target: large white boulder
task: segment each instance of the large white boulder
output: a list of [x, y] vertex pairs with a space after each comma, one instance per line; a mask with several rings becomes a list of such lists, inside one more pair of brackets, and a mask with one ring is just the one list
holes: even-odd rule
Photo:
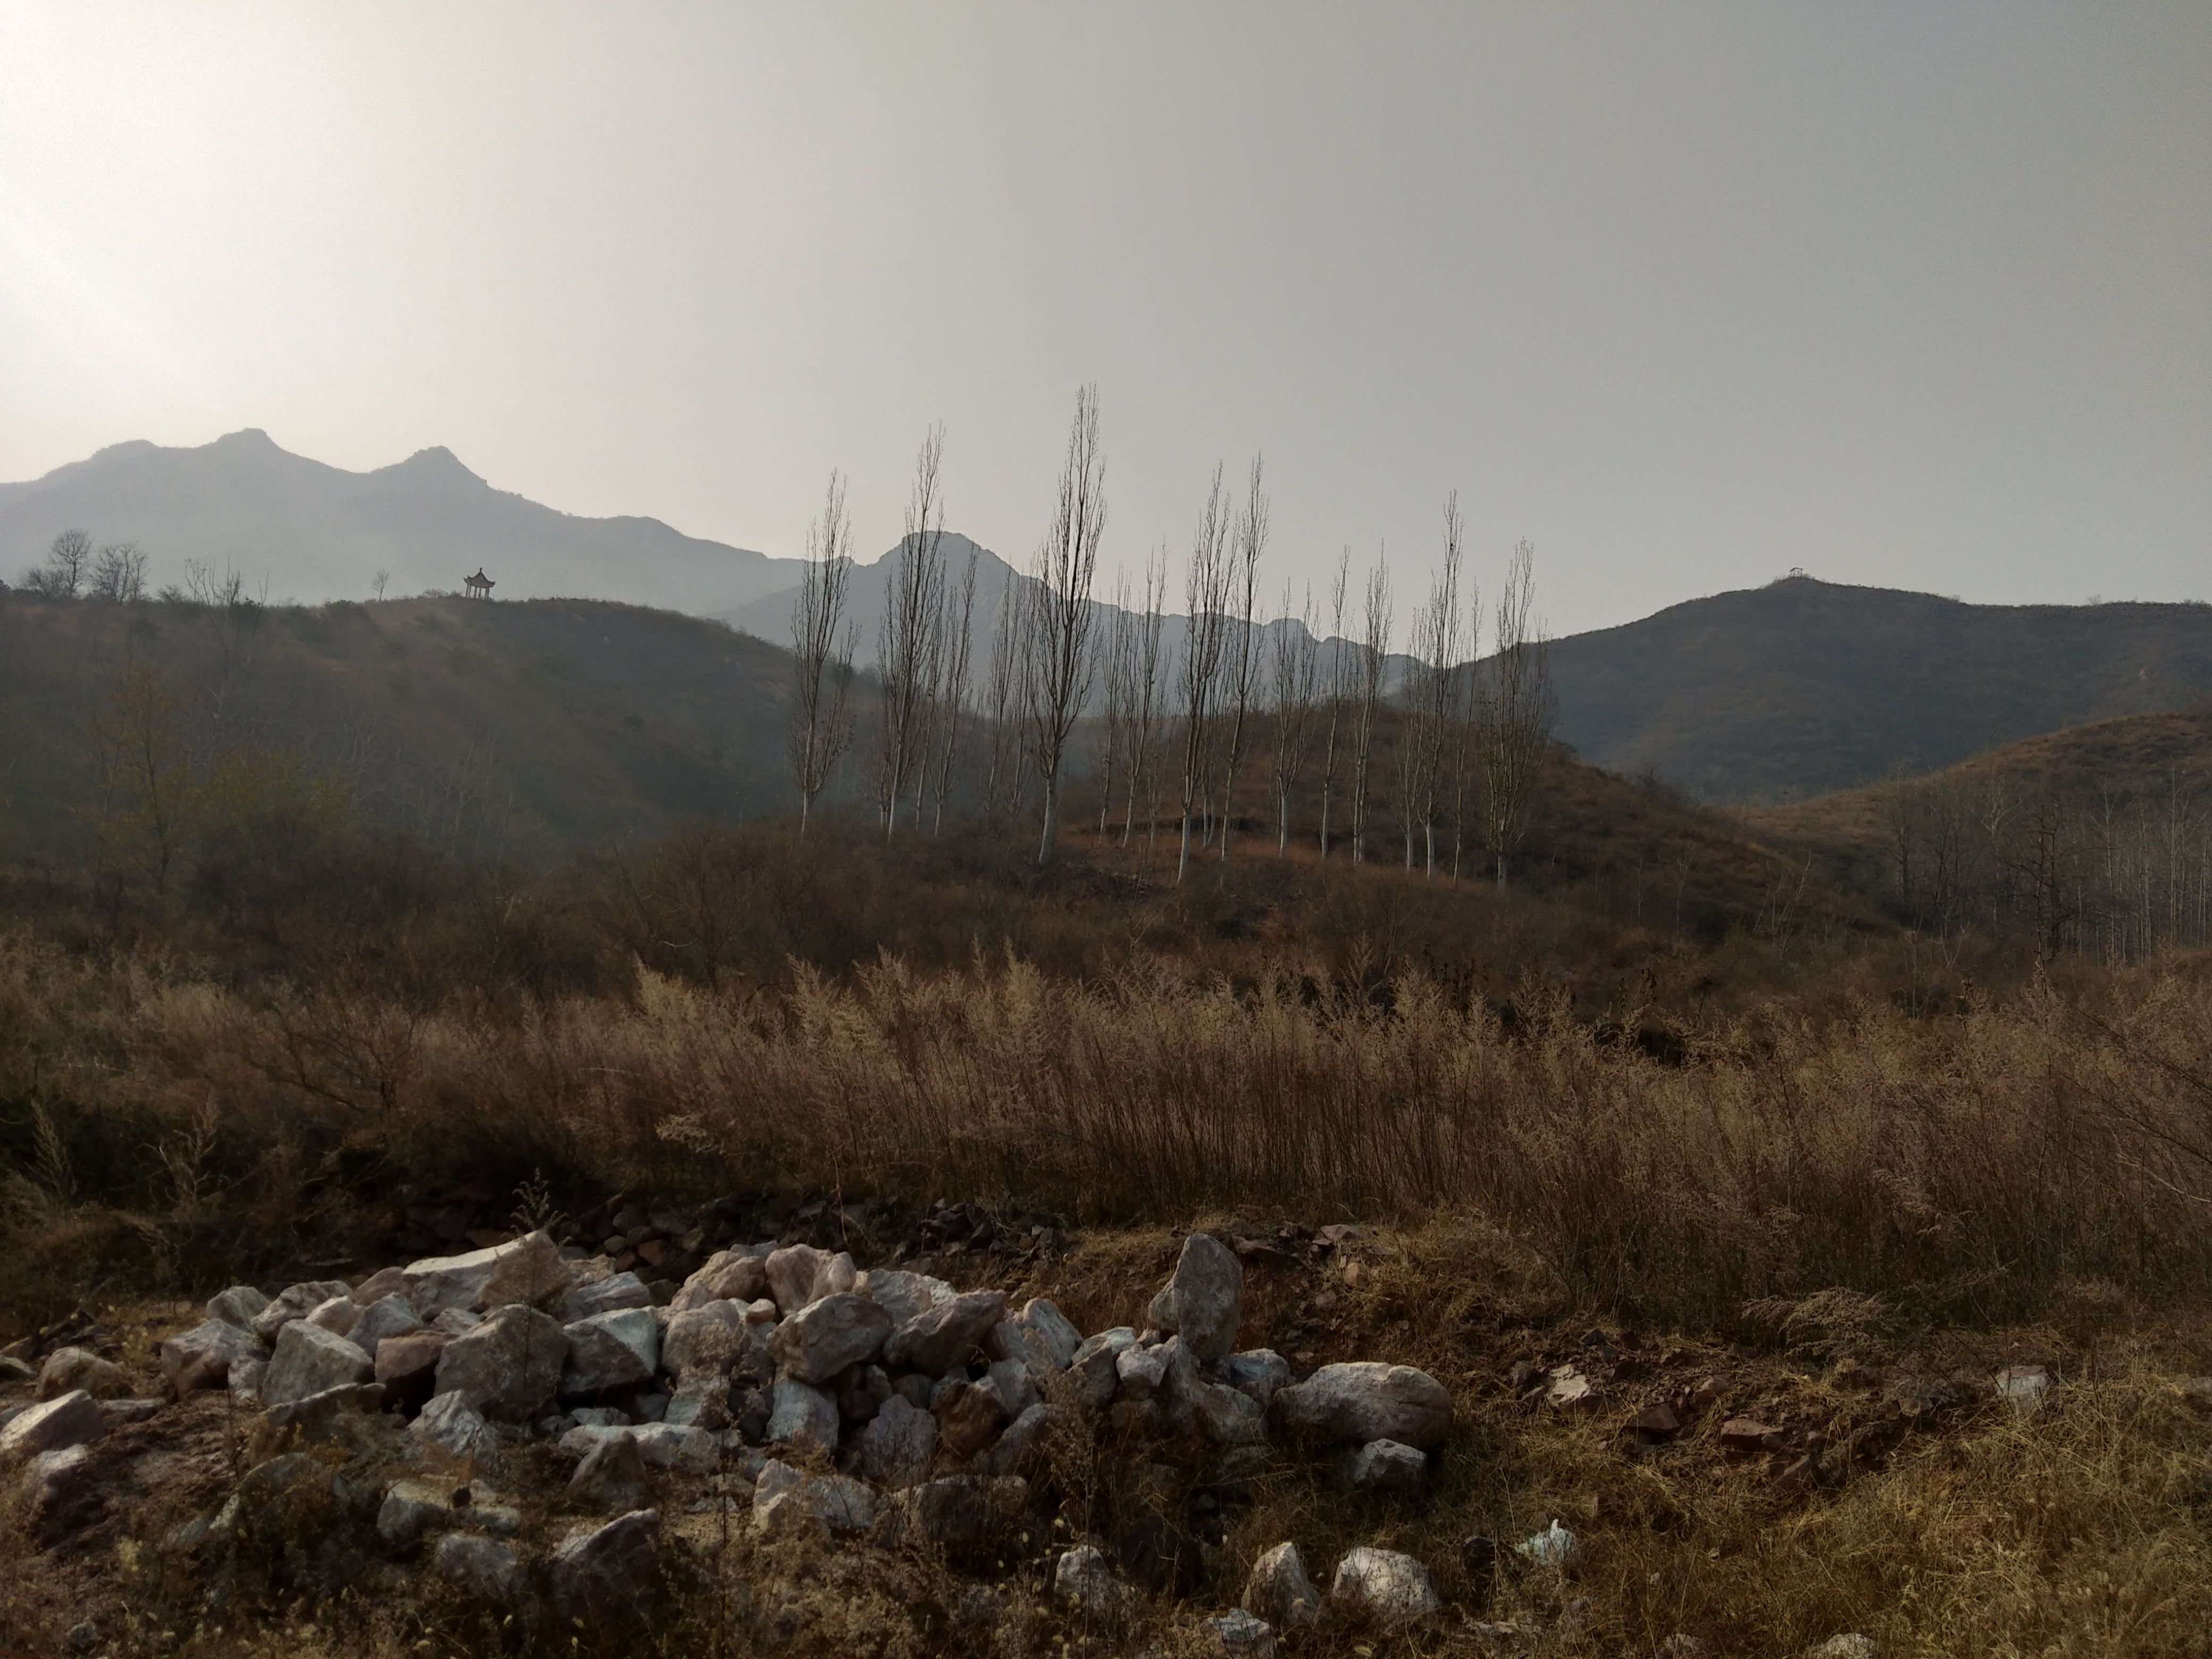
[[886, 1363], [893, 1370], [913, 1370], [939, 1377], [975, 1354], [985, 1334], [1005, 1316], [1006, 1298], [1002, 1291], [970, 1291], [914, 1316], [893, 1331], [885, 1346]]
[[1269, 1417], [1294, 1437], [1353, 1444], [1388, 1439], [1429, 1451], [1440, 1447], [1450, 1430], [1453, 1411], [1450, 1395], [1435, 1379], [1415, 1369], [1376, 1362], [1352, 1362], [1322, 1366], [1304, 1382], [1277, 1389], [1269, 1405]]
[[1279, 1630], [1291, 1630], [1314, 1623], [1320, 1612], [1320, 1598], [1307, 1573], [1294, 1541], [1281, 1542], [1262, 1553], [1255, 1561], [1248, 1577], [1242, 1604], [1245, 1609]]
[[841, 1417], [835, 1398], [821, 1389], [787, 1376], [774, 1382], [771, 1396], [771, 1414], [766, 1437], [773, 1443], [816, 1447], [833, 1453], [836, 1448]]
[[820, 1385], [849, 1366], [871, 1362], [881, 1353], [894, 1326], [890, 1312], [870, 1297], [850, 1292], [830, 1294], [809, 1304], [776, 1325], [768, 1346], [781, 1373], [805, 1382]]
[[651, 1309], [632, 1309], [598, 1314], [562, 1328], [568, 1349], [559, 1386], [563, 1399], [587, 1399], [644, 1385], [652, 1382], [659, 1363], [660, 1328]]
[[553, 1402], [559, 1389], [568, 1345], [562, 1328], [547, 1315], [523, 1304], [501, 1307], [483, 1322], [448, 1342], [439, 1355], [434, 1376], [438, 1393], [457, 1392], [489, 1419], [518, 1423], [532, 1421]]
[[21, 1411], [0, 1428], [0, 1468], [10, 1467], [47, 1452], [59, 1451], [99, 1441], [106, 1435], [106, 1420], [96, 1401], [84, 1390], [76, 1390]]
[[306, 1317], [310, 1312], [334, 1297], [349, 1297], [351, 1287], [343, 1280], [306, 1281], [289, 1286], [252, 1318], [250, 1328], [263, 1342], [273, 1344], [279, 1332], [287, 1324]]
[[1441, 1600], [1425, 1566], [1411, 1555], [1362, 1546], [1349, 1552], [1340, 1562], [1331, 1582], [1330, 1601], [1383, 1624], [1403, 1624], [1427, 1616], [1441, 1608]]
[[1171, 1279], [1154, 1299], [1147, 1314], [1152, 1324], [1164, 1331], [1180, 1334], [1200, 1364], [1212, 1364], [1233, 1352], [1240, 1322], [1243, 1269], [1234, 1253], [1209, 1234], [1193, 1234], [1187, 1239]]
[[287, 1404], [334, 1388], [374, 1381], [374, 1367], [368, 1354], [349, 1339], [301, 1319], [285, 1323], [278, 1332], [273, 1353], [259, 1383], [260, 1400], [266, 1407]]
[[892, 1395], [860, 1432], [858, 1439], [860, 1473], [869, 1480], [888, 1488], [897, 1489], [916, 1485], [927, 1478], [937, 1443], [937, 1423], [933, 1414], [913, 1405], [901, 1395]]
[[228, 1382], [234, 1364], [267, 1359], [268, 1348], [241, 1325], [217, 1317], [163, 1340], [158, 1351], [161, 1368], [180, 1395], [201, 1388], [222, 1386]]

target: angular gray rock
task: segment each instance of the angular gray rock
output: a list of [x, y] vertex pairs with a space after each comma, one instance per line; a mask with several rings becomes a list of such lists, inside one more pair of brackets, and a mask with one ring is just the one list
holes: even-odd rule
[[1352, 1456], [1349, 1469], [1350, 1484], [1358, 1491], [1381, 1493], [1403, 1493], [1419, 1490], [1426, 1476], [1427, 1456], [1413, 1448], [1389, 1439], [1376, 1439], [1360, 1447]]
[[416, 1334], [423, 1327], [405, 1297], [396, 1293], [386, 1296], [367, 1306], [347, 1335], [374, 1361], [380, 1344], [386, 1338]]
[[428, 1323], [447, 1310], [473, 1310], [499, 1261], [517, 1247], [512, 1243], [450, 1256], [422, 1258], [408, 1264], [402, 1271], [406, 1294], [419, 1316]]
[[409, 1425], [410, 1434], [428, 1445], [434, 1445], [451, 1455], [482, 1463], [489, 1461], [498, 1449], [498, 1437], [489, 1423], [463, 1394], [452, 1392], [434, 1395]]
[[1056, 1371], [1067, 1370], [1084, 1342], [1082, 1334], [1050, 1299], [1033, 1297], [1014, 1317], [1032, 1352], [1042, 1354]]
[[93, 1518], [100, 1503], [93, 1477], [94, 1456], [89, 1445], [80, 1444], [41, 1453], [30, 1459], [21, 1486], [20, 1500], [35, 1537], [51, 1537]]
[[484, 1305], [484, 1293], [502, 1264], [511, 1262], [500, 1283], [500, 1294], [514, 1294], [550, 1276], [562, 1275], [562, 1288], [575, 1278], [575, 1265], [560, 1260], [560, 1249], [546, 1257], [544, 1234], [535, 1232], [485, 1249], [468, 1249], [457, 1256], [426, 1256], [406, 1264], [399, 1274], [407, 1287], [407, 1299], [426, 1323], [453, 1307], [471, 1310]]
[[896, 1394], [882, 1406], [857, 1437], [860, 1472], [866, 1479], [894, 1491], [914, 1486], [927, 1479], [937, 1443], [938, 1429], [934, 1416]]
[[1165, 1343], [1146, 1347], [1132, 1346], [1124, 1349], [1115, 1358], [1121, 1397], [1138, 1401], [1149, 1401], [1166, 1390], [1170, 1364], [1176, 1355]]
[[495, 1540], [451, 1532], [439, 1539], [432, 1558], [434, 1569], [465, 1594], [497, 1607], [511, 1610], [521, 1605], [527, 1595], [527, 1578], [512, 1547]]
[[934, 1395], [932, 1410], [938, 1421], [939, 1443], [953, 1458], [965, 1462], [995, 1440], [1009, 1418], [1006, 1408], [996, 1390], [986, 1383], [956, 1378], [948, 1380]]
[[539, 1230], [498, 1248], [499, 1253], [477, 1297], [475, 1305], [486, 1310], [513, 1304], [530, 1305], [548, 1311], [559, 1306], [579, 1277], [575, 1266], [565, 1260], [548, 1233]]
[[1105, 1555], [1094, 1546], [1082, 1545], [1062, 1553], [1054, 1566], [1054, 1595], [1095, 1620], [1111, 1622], [1127, 1615], [1136, 1603], [1133, 1589], [1116, 1577]]
[[204, 1310], [210, 1320], [219, 1321], [243, 1329], [250, 1329], [252, 1320], [268, 1307], [270, 1299], [256, 1287], [246, 1285], [230, 1286], [208, 1301]]
[[872, 1419], [884, 1403], [894, 1395], [889, 1376], [880, 1365], [872, 1364], [848, 1368], [833, 1384], [838, 1401], [841, 1415], [848, 1424], [865, 1424]]
[[114, 1399], [126, 1396], [131, 1392], [128, 1377], [121, 1367], [88, 1349], [75, 1346], [61, 1347], [47, 1357], [40, 1370], [35, 1386], [36, 1398], [48, 1400], [80, 1389], [99, 1399]]
[[1232, 1354], [1220, 1364], [1223, 1380], [1255, 1401], [1265, 1411], [1277, 1389], [1291, 1382], [1293, 1373], [1287, 1361], [1271, 1348]]
[[597, 1528], [577, 1532], [555, 1551], [549, 1564], [549, 1584], [554, 1611], [563, 1627], [580, 1621], [586, 1628], [628, 1626], [642, 1623], [649, 1615], [659, 1595], [656, 1551], [661, 1520], [657, 1510], [635, 1510]]
[[107, 1425], [97, 1403], [88, 1393], [79, 1389], [21, 1411], [0, 1427], [0, 1467], [9, 1467], [46, 1453], [95, 1443], [104, 1437]]
[[1427, 1451], [1439, 1448], [1449, 1431], [1453, 1410], [1450, 1396], [1435, 1379], [1415, 1369], [1376, 1362], [1355, 1362], [1323, 1365], [1305, 1382], [1277, 1389], [1268, 1411], [1269, 1419], [1296, 1437], [1356, 1444], [1387, 1438]]
[[812, 1446], [832, 1452], [836, 1449], [841, 1418], [835, 1399], [823, 1390], [793, 1378], [781, 1378], [774, 1382], [767, 1437], [772, 1443]]
[[340, 1440], [364, 1419], [372, 1417], [381, 1408], [386, 1392], [380, 1383], [344, 1384], [271, 1407], [266, 1414], [269, 1429], [289, 1436], [295, 1445], [323, 1443]]
[[789, 1535], [796, 1531], [821, 1529], [835, 1534], [856, 1535], [869, 1533], [875, 1525], [878, 1506], [876, 1495], [865, 1482], [838, 1475], [807, 1475], [789, 1465], [773, 1460], [763, 1467], [755, 1482], [751, 1527], [764, 1536]]
[[559, 1386], [562, 1399], [588, 1399], [651, 1383], [659, 1363], [660, 1334], [658, 1322], [650, 1309], [633, 1309], [594, 1315], [562, 1328], [568, 1348]]
[[984, 1453], [975, 1460], [975, 1473], [989, 1475], [1034, 1474], [1042, 1473], [1046, 1457], [1046, 1442], [1054, 1421], [1054, 1408], [1040, 1401], [1030, 1405], [1010, 1422]]
[[1270, 1625], [1245, 1610], [1238, 1607], [1208, 1620], [1206, 1624], [1215, 1650], [1227, 1659], [1274, 1659], [1277, 1650], [1273, 1631]]
[[950, 1304], [959, 1294], [949, 1283], [932, 1276], [903, 1270], [873, 1269], [860, 1276], [854, 1288], [885, 1307], [892, 1315], [895, 1326], [902, 1324], [931, 1309]]
[[258, 1407], [259, 1403], [259, 1384], [266, 1368], [266, 1359], [260, 1357], [248, 1357], [236, 1360], [231, 1366], [228, 1376], [228, 1390], [234, 1401], [244, 1405]]
[[858, 1278], [848, 1254], [832, 1255], [803, 1244], [781, 1248], [769, 1255], [763, 1266], [768, 1291], [785, 1318], [823, 1296], [852, 1291]]
[[886, 1364], [894, 1370], [910, 1370], [939, 1377], [975, 1353], [983, 1336], [1005, 1316], [1006, 1297], [1000, 1291], [982, 1291], [957, 1295], [951, 1302], [918, 1314], [895, 1329], [885, 1346]]
[[[627, 1271], [599, 1279], [580, 1282], [568, 1291], [555, 1311], [556, 1317], [565, 1325], [598, 1314], [653, 1306], [651, 1293], [635, 1273]], [[671, 1304], [676, 1311], [684, 1311], [696, 1304], [684, 1302], [680, 1297]]]
[[1041, 1395], [1031, 1370], [1031, 1361], [1019, 1356], [995, 1361], [989, 1369], [989, 1381], [1010, 1417], [1018, 1417], [1040, 1401]]
[[758, 1341], [745, 1321], [744, 1306], [726, 1299], [672, 1315], [661, 1337], [660, 1362], [672, 1375], [679, 1376], [693, 1370], [727, 1372], [750, 1341]]
[[340, 1386], [373, 1382], [375, 1370], [368, 1355], [347, 1338], [300, 1319], [285, 1323], [279, 1330], [271, 1358], [260, 1382], [259, 1393], [264, 1406], [283, 1405]]
[[1208, 1382], [1194, 1378], [1180, 1384], [1170, 1403], [1172, 1422], [1186, 1432], [1196, 1432], [1212, 1443], [1223, 1446], [1249, 1446], [1263, 1444], [1266, 1439], [1265, 1413], [1248, 1395], [1225, 1384]]
[[354, 1288], [351, 1297], [365, 1310], [388, 1296], [404, 1295], [406, 1287], [405, 1270], [399, 1267], [386, 1267], [374, 1273]]
[[848, 1291], [823, 1297], [782, 1320], [769, 1340], [769, 1352], [782, 1374], [811, 1384], [823, 1384], [848, 1366], [872, 1362], [882, 1352], [894, 1326], [890, 1312], [869, 1297]]
[[1240, 1322], [1243, 1268], [1232, 1251], [1208, 1234], [1193, 1234], [1187, 1239], [1170, 1279], [1152, 1303], [1147, 1316], [1160, 1330], [1180, 1334], [1201, 1364], [1219, 1361], [1233, 1351]]
[[602, 1441], [586, 1454], [568, 1483], [567, 1492], [569, 1500], [585, 1508], [607, 1513], [624, 1513], [642, 1507], [647, 1493], [646, 1465], [635, 1437], [622, 1433]]
[[1427, 1571], [1418, 1559], [1402, 1553], [1362, 1546], [1349, 1552], [1338, 1565], [1331, 1583], [1328, 1599], [1351, 1611], [1387, 1625], [1405, 1624], [1437, 1612], [1443, 1605]]
[[316, 1326], [338, 1335], [349, 1337], [364, 1311], [349, 1295], [332, 1297], [319, 1304], [306, 1316], [305, 1322]]
[[374, 1522], [380, 1541], [388, 1549], [397, 1551], [411, 1549], [433, 1526], [445, 1524], [454, 1514], [451, 1487], [425, 1480], [400, 1479], [387, 1486]]
[[562, 1329], [549, 1316], [524, 1304], [504, 1305], [475, 1328], [449, 1341], [438, 1358], [435, 1376], [439, 1393], [458, 1392], [488, 1419], [519, 1423], [534, 1422], [554, 1401], [559, 1388], [568, 1346]]
[[303, 1318], [317, 1307], [336, 1297], [350, 1297], [350, 1286], [343, 1281], [306, 1281], [289, 1286], [252, 1317], [249, 1328], [265, 1343], [273, 1344], [280, 1330], [288, 1324]]
[[1136, 1344], [1137, 1334], [1131, 1327], [1116, 1327], [1091, 1336], [1079, 1346], [1068, 1369], [1079, 1402], [1096, 1410], [1102, 1410], [1112, 1401], [1119, 1387], [1118, 1360], [1121, 1354]]
[[674, 1311], [685, 1311], [714, 1301], [731, 1300], [744, 1305], [762, 1297], [767, 1290], [766, 1254], [750, 1247], [718, 1252], [686, 1279], [669, 1304]]
[[444, 1333], [431, 1328], [386, 1337], [380, 1340], [374, 1364], [375, 1379], [389, 1389], [394, 1398], [411, 1402], [425, 1400], [435, 1390], [435, 1368], [444, 1349], [453, 1339]]
[[1311, 1625], [1319, 1616], [1321, 1600], [1307, 1573], [1294, 1541], [1281, 1542], [1262, 1553], [1255, 1561], [1247, 1580], [1242, 1602], [1243, 1607], [1279, 1630], [1288, 1631]]

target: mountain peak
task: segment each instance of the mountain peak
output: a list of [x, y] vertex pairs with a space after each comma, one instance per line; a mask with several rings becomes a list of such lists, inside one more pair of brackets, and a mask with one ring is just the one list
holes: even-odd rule
[[264, 428], [247, 428], [223, 434], [215, 441], [214, 447], [237, 450], [251, 449], [273, 451], [279, 448]]
[[465, 465], [445, 446], [433, 446], [419, 450], [395, 466], [383, 471], [399, 473], [416, 479], [439, 480], [481, 485], [486, 482]]

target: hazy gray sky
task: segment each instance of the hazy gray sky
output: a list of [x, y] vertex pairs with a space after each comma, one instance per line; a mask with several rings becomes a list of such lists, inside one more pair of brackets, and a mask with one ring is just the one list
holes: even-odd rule
[[952, 523], [1019, 559], [1042, 530], [1075, 386], [1101, 385], [1115, 556], [1133, 562], [1162, 538], [1182, 555], [1212, 463], [1266, 451], [1275, 497], [1275, 574], [1319, 578], [1341, 544], [1388, 547], [1402, 593], [1424, 580], [1447, 489], [1461, 489], [1486, 587], [1516, 536], [1538, 544], [1542, 610], [1559, 631], [1598, 625], [1787, 570], [2004, 600], [2212, 594], [2212, 4], [1401, 6], [82, 4], [0, 0], [0, 477], [23, 478], [129, 436], [192, 444], [252, 424], [295, 451], [360, 469], [442, 442], [495, 484], [580, 514], [639, 513], [774, 554], [796, 551], [830, 465], [847, 468], [860, 545], [889, 544], [923, 428], [945, 420]]

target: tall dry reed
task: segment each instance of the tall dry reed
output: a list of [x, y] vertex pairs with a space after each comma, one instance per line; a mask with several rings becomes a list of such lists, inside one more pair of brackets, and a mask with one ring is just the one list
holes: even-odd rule
[[1955, 1018], [1917, 1020], [1880, 1005], [1825, 1023], [1779, 1015], [1709, 1030], [1674, 1064], [1600, 1039], [1537, 991], [1506, 1022], [1416, 975], [1401, 975], [1381, 1002], [1286, 974], [1255, 989], [1194, 981], [1160, 963], [1085, 985], [1005, 962], [925, 974], [887, 959], [842, 984], [801, 972], [792, 990], [719, 990], [644, 973], [627, 996], [574, 996], [494, 1009], [456, 1003], [422, 1018], [337, 998], [253, 1001], [194, 980], [114, 979], [90, 1030], [99, 1054], [50, 1060], [41, 1087], [80, 1145], [109, 1132], [158, 1146], [164, 1124], [221, 1103], [234, 1159], [294, 1143], [290, 1170], [372, 1158], [402, 1173], [506, 1175], [539, 1164], [614, 1183], [697, 1189], [791, 1184], [927, 1196], [1014, 1196], [1088, 1218], [1176, 1218], [1224, 1209], [1316, 1219], [1473, 1213], [1522, 1239], [1576, 1299], [1646, 1316], [1725, 1323], [1748, 1301], [1844, 1285], [1884, 1298], [1904, 1316], [2001, 1318], [2033, 1310], [2061, 1279], [2103, 1276], [2149, 1292], [2203, 1279], [2212, 1254], [2212, 993], [2184, 971], [2152, 972], [2063, 995], [2045, 985]]

